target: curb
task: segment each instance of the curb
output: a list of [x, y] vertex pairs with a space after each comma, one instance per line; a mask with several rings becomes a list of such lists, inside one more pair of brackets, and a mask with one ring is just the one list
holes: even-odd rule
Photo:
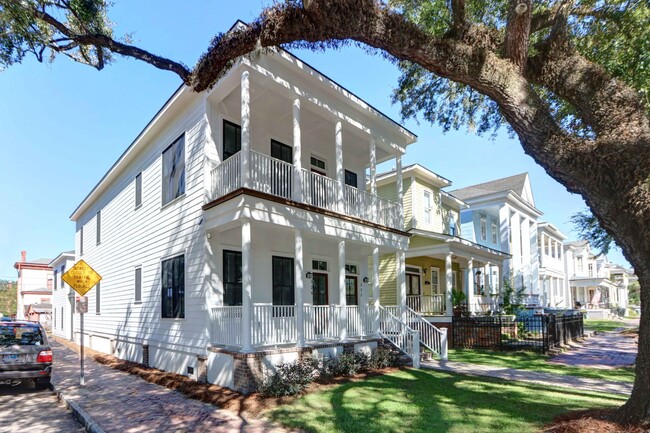
[[57, 395], [58, 400], [62, 402], [72, 413], [72, 414], [89, 433], [106, 433], [83, 409], [73, 400], [61, 391], [56, 389], [52, 383], [49, 388]]

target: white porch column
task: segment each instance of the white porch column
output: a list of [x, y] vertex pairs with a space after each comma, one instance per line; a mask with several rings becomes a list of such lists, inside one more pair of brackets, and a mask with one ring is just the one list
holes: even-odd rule
[[[550, 282], [552, 284], [546, 284], [546, 288], [548, 292], [547, 298], [545, 299], [549, 302], [548, 303], [551, 308], [555, 306], [555, 292], [557, 280], [556, 278], [551, 277]], [[548, 282], [548, 278], [547, 276], [547, 280]]]
[[379, 256], [379, 248], [374, 246], [372, 257], [372, 279], [373, 289], [374, 311], [373, 333], [377, 334], [379, 331], [379, 318], [380, 296], [379, 266], [380, 259]]
[[453, 281], [452, 274], [452, 254], [450, 251], [445, 257], [445, 282], [446, 304], [446, 315], [451, 316], [453, 315], [452, 294], [453, 287], [452, 286]]
[[401, 312], [402, 312], [402, 320], [404, 321], [406, 317], [406, 312], [405, 308], [406, 304], [406, 290], [405, 267], [405, 251], [397, 251], [396, 254], [396, 273], [397, 293], [397, 302]]
[[512, 251], [509, 252], [512, 254], [511, 263], [513, 286], [516, 289], [521, 288], [522, 284], [521, 274], [522, 275], [521, 235], [520, 216], [516, 211], [510, 218], [512, 245]]
[[251, 183], [249, 181], [250, 177], [250, 96], [249, 73], [248, 71], [243, 71], [241, 77], [241, 177], [242, 187], [249, 188]]
[[337, 189], [336, 193], [337, 201], [337, 211], [343, 214], [345, 210], [344, 203], [344, 187], [345, 181], [343, 163], [343, 152], [342, 148], [343, 144], [342, 139], [342, 125], [341, 121], [337, 121], [335, 125], [335, 144], [336, 166], [336, 171]]
[[[397, 200], [400, 210], [403, 206], [403, 183], [402, 168], [402, 164], [401, 155], [396, 155], [396, 166], [397, 188]], [[404, 228], [404, 219], [403, 212], [399, 212], [399, 228], [402, 229]]]
[[252, 250], [251, 227], [251, 222], [247, 220], [242, 221], [241, 234], [242, 260], [242, 317], [241, 328], [242, 338], [242, 352], [252, 352], [251, 336], [252, 322], [252, 279], [251, 275], [252, 269], [251, 263], [252, 261], [251, 254]]
[[543, 267], [545, 266], [545, 258], [546, 260], [545, 250], [546, 244], [548, 237], [545, 233], [541, 233], [540, 236], [540, 249], [539, 247], [540, 266]]
[[293, 172], [292, 199], [298, 202], [303, 202], [301, 175], [302, 170], [301, 141], [300, 112], [300, 101], [297, 97], [293, 102]]
[[294, 265], [294, 275], [296, 319], [298, 346], [303, 348], [305, 344], [304, 307], [304, 302], [303, 298], [304, 292], [304, 284], [303, 241], [302, 232], [298, 229], [294, 229], [295, 256]]
[[497, 265], [497, 273], [498, 271], [497, 280], [497, 291], [498, 295], [496, 299], [497, 299], [497, 311], [501, 311], [502, 296], [503, 278], [504, 278], [503, 271], [503, 261], [502, 263]]
[[341, 307], [340, 322], [340, 339], [344, 341], [347, 337], [347, 306], [346, 297], [345, 278], [346, 274], [345, 267], [346, 256], [345, 251], [345, 241], [339, 241], [338, 246], [338, 276], [339, 298], [339, 303]]
[[467, 284], [467, 300], [469, 308], [470, 313], [475, 312], [474, 288], [474, 281], [473, 258], [468, 261], [468, 266], [467, 271], [468, 269]]
[[377, 222], [378, 210], [377, 190], [376, 185], [376, 141], [374, 135], [370, 142], [370, 191], [372, 195], [372, 202], [371, 217], [373, 221]]

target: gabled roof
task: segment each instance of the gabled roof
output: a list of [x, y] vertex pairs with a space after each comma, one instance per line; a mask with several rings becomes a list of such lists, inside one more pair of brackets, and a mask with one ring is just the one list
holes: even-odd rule
[[[428, 182], [439, 188], [446, 187], [452, 185], [451, 181], [419, 164], [415, 163], [402, 167], [402, 174], [404, 178], [411, 174], [418, 178]], [[385, 182], [395, 182], [397, 172], [395, 168], [391, 170], [377, 174], [377, 183]]]
[[526, 197], [528, 194], [527, 187], [528, 173], [522, 173], [516, 175], [479, 184], [470, 186], [452, 191], [451, 192], [453, 195], [462, 200], [466, 200], [483, 196], [500, 192], [512, 191], [523, 198], [534, 206], [534, 202], [532, 201], [532, 197]]

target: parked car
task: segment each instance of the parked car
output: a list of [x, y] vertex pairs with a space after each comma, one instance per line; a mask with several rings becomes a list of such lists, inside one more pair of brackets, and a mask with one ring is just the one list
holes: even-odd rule
[[50, 385], [52, 366], [52, 352], [48, 342], [45, 330], [39, 323], [16, 321], [4, 321], [0, 322], [0, 384], [18, 385], [21, 381], [33, 380], [37, 389], [44, 389]]

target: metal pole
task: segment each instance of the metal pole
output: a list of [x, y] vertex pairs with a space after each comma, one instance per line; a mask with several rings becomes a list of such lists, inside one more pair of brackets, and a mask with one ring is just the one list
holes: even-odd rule
[[85, 385], [84, 370], [84, 322], [83, 317], [84, 319], [84, 313], [81, 313], [80, 316], [80, 384], [81, 386]]

